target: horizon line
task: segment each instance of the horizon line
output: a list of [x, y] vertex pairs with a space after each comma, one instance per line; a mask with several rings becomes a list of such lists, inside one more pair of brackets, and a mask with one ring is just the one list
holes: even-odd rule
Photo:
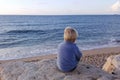
[[36, 16], [65, 16], [69, 15], [67, 16], [72, 15], [77, 15], [75, 16], [80, 15], [120, 15], [120, 14], [0, 14], [0, 16], [8, 15], [9, 16], [15, 15], [18, 16], [16, 15], [20, 16], [18, 15], [23, 16], [21, 15], [25, 16], [29, 15], [27, 16], [33, 16], [31, 15]]

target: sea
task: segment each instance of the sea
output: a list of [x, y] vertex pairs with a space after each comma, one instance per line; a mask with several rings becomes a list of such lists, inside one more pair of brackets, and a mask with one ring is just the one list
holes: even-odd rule
[[120, 15], [0, 15], [0, 60], [4, 60], [15, 59], [31, 57], [38, 56], [46, 55], [51, 54], [57, 54], [57, 48], [60, 43], [63, 42], [63, 34], [65, 27], [71, 27], [75, 28], [78, 32], [79, 36], [77, 39], [76, 43], [80, 49], [81, 50], [88, 50], [100, 48], [111, 47], [115, 47], [120, 46]]

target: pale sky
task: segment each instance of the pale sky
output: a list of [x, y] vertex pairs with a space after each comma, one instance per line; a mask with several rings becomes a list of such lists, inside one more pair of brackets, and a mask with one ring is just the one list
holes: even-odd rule
[[19, 14], [26, 15], [71, 15], [88, 14], [120, 14], [120, 0], [0, 0], [0, 14], [17, 14], [21, 15]]

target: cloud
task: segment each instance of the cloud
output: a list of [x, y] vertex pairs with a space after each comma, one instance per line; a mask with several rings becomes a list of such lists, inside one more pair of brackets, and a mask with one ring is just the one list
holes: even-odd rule
[[112, 11], [119, 12], [120, 12], [120, 0], [117, 1], [117, 2], [113, 4], [111, 8], [112, 8]]

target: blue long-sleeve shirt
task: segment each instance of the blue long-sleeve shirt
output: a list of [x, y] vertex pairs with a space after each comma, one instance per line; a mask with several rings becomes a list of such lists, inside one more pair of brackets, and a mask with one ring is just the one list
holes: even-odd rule
[[62, 71], [66, 72], [70, 71], [77, 66], [77, 65], [79, 61], [82, 56], [82, 54], [79, 49], [76, 45], [76, 44], [71, 42], [65, 41], [61, 43], [58, 48], [57, 63], [58, 68]]

